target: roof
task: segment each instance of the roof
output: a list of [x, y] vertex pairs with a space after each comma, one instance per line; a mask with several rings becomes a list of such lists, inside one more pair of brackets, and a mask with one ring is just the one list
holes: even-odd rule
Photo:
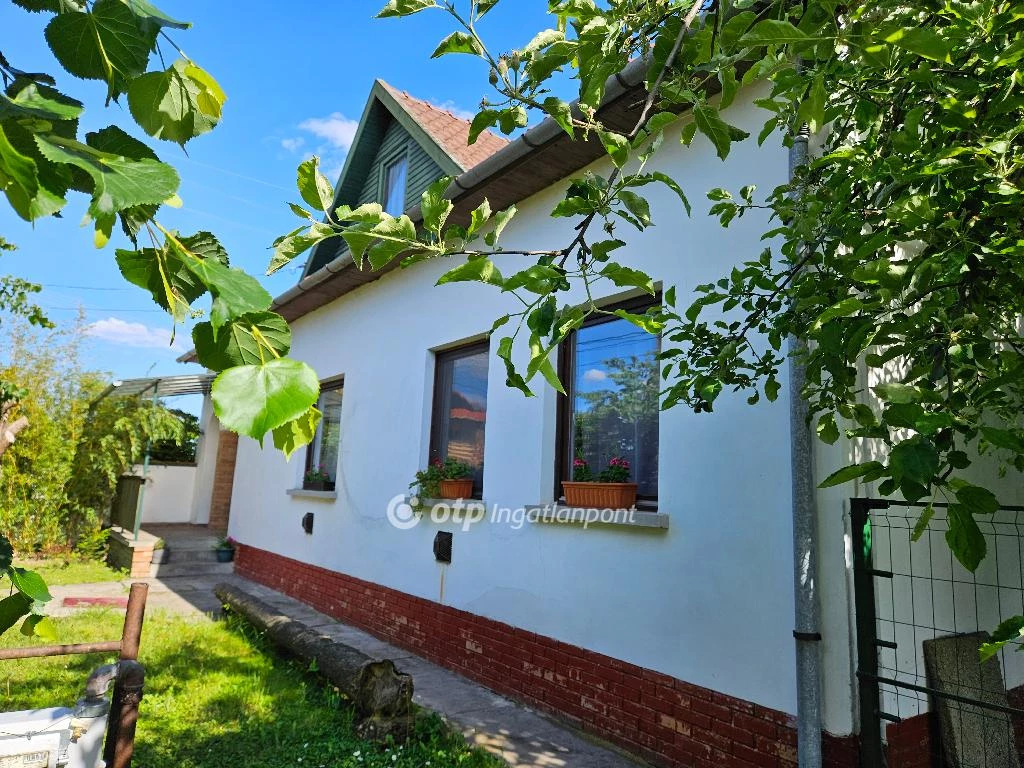
[[[334, 204], [355, 207], [361, 202], [360, 195], [390, 125], [397, 122], [441, 171], [438, 175], [458, 176], [510, 143], [488, 131], [482, 131], [474, 145], [468, 146], [470, 121], [462, 119], [447, 110], [399, 90], [378, 78], [373, 84], [334, 191]], [[309, 254], [302, 277], [312, 274], [349, 249], [342, 239], [335, 238], [316, 245]]]
[[480, 133], [475, 144], [468, 144], [471, 121], [457, 116], [450, 111], [410, 95], [407, 91], [400, 91], [382, 80], [376, 80], [432, 139], [440, 147], [465, 171], [475, 166], [506, 146], [510, 142], [494, 133], [486, 130]]
[[[493, 210], [500, 210], [519, 202], [569, 177], [593, 162], [606, 156], [605, 150], [596, 136], [570, 138], [552, 118], [548, 118], [456, 177], [445, 194], [455, 203], [448, 222], [463, 223], [469, 220], [470, 212], [487, 197]], [[401, 259], [395, 259], [382, 270], [360, 269], [353, 261], [350, 253], [345, 252], [315, 272], [305, 276], [298, 283], [275, 299], [272, 309], [291, 321], [322, 307], [353, 290], [376, 280], [399, 265]], [[628, 133], [635, 124], [646, 96], [645, 77], [648, 62], [641, 58], [633, 61], [623, 70], [608, 78], [603, 103], [597, 114], [613, 130]], [[375, 85], [390, 101], [399, 103], [399, 96], [379, 80]], [[717, 93], [721, 88], [716, 80], [707, 85], [709, 95]], [[422, 220], [417, 207], [408, 213], [415, 223]], [[194, 352], [181, 356], [180, 361], [195, 361]]]
[[139, 378], [113, 381], [101, 394], [94, 399], [92, 405], [111, 395], [145, 395], [152, 398], [197, 394], [208, 394], [215, 374], [184, 374], [171, 376]]
[[[487, 197], [493, 210], [501, 210], [570, 177], [591, 163], [607, 155], [597, 135], [570, 138], [555, 120], [549, 117], [508, 143], [486, 159], [456, 176], [446, 192], [455, 205], [448, 221], [453, 224], [466, 224], [472, 211]], [[398, 258], [381, 270], [360, 269], [346, 250], [324, 266], [304, 276], [297, 284], [276, 298], [272, 309], [291, 321], [310, 313], [361, 286], [376, 280], [400, 265]], [[645, 78], [648, 61], [638, 59], [607, 80], [604, 99], [598, 113], [603, 122], [613, 130], [627, 134], [634, 126], [646, 97]], [[378, 80], [375, 85], [382, 97], [399, 107], [398, 98]], [[418, 207], [407, 212], [417, 224], [422, 218]], [[708, 85], [709, 92], [717, 92], [719, 85], [715, 80]], [[401, 114], [407, 115], [405, 107], [401, 107]]]

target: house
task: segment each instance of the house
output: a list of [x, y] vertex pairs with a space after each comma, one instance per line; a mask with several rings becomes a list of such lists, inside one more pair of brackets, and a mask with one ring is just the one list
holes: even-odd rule
[[[378, 272], [356, 268], [339, 239], [312, 252], [299, 283], [275, 301], [293, 328], [292, 355], [311, 364], [322, 377], [322, 424], [313, 445], [291, 458], [222, 432], [217, 455], [210, 522], [238, 539], [238, 572], [642, 755], [657, 765], [793, 765], [797, 760], [797, 673], [794, 649], [794, 548], [790, 405], [786, 387], [776, 403], [747, 404], [744, 397], [722, 394], [712, 416], [676, 409], [661, 412], [645, 391], [659, 341], [619, 319], [589, 324], [574, 334], [559, 356], [568, 398], [544, 387], [532, 399], [509, 387], [486, 338], [493, 319], [517, 307], [513, 298], [485, 285], [434, 283], [453, 264], [442, 259]], [[495, 210], [514, 203], [520, 211], [502, 235], [505, 248], [549, 248], [571, 240], [574, 221], [548, 216], [572, 176], [590, 168], [606, 174], [611, 166], [597, 142], [572, 142], [549, 120], [510, 143], [488, 133], [467, 148], [468, 122], [377, 80], [335, 191], [339, 205], [378, 201], [389, 211], [416, 214], [419, 194], [441, 174], [454, 175], [455, 216], [464, 216], [486, 196]], [[690, 219], [670, 191], [649, 189], [654, 227], [641, 234], [617, 231], [628, 243], [615, 254], [683, 295], [760, 251], [767, 221], [754, 213], [724, 229], [697, 202], [712, 187], [772, 189], [787, 179], [787, 151], [778, 140], [736, 143], [726, 163], [700, 137], [688, 148], [677, 141], [683, 117], [654, 162], [683, 185], [698, 206]], [[875, 689], [873, 705], [854, 681], [858, 634], [850, 496], [872, 497], [871, 485], [851, 485], [817, 492], [816, 569], [795, 571], [818, 590], [821, 711], [825, 765], [852, 766], [865, 717], [893, 745], [909, 730], [885, 731], [874, 710], [896, 707], [907, 721], [927, 710]], [[573, 455], [600, 461], [617, 452], [631, 460], [640, 500], [635, 514], [588, 520], [560, 505], [560, 481], [569, 477]], [[407, 494], [413, 475], [433, 458], [451, 456], [475, 465], [474, 506], [417, 513]], [[878, 611], [870, 631], [892, 611], [892, 637], [868, 636], [893, 656], [894, 671], [921, 680], [919, 639], [904, 642], [897, 610], [907, 602], [895, 592], [869, 598]], [[635, 67], [611, 78], [602, 116], [613, 126], [631, 127], [644, 91]], [[813, 449], [817, 480], [849, 462], [859, 447], [842, 440]], [[730, 109], [730, 122], [756, 134], [762, 120], [751, 88]], [[630, 417], [602, 418], [597, 404], [626, 389], [637, 394]], [[607, 285], [596, 298], [602, 305], [641, 308], [653, 299]], [[307, 470], [321, 466], [329, 478], [327, 486], [303, 487]], [[502, 255], [495, 259], [502, 272], [516, 271], [524, 256]], [[1024, 683], [1024, 667], [1006, 664], [1007, 686]], [[931, 578], [892, 567], [894, 581]], [[923, 544], [941, 546], [941, 525]], [[907, 557], [889, 550], [889, 565]]]

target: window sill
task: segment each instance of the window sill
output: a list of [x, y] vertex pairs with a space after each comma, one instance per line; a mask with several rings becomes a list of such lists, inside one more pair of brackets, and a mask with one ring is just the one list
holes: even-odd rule
[[668, 514], [655, 511], [635, 509], [631, 510], [600, 510], [572, 507], [557, 503], [553, 504], [526, 506], [529, 521], [540, 524], [552, 524], [636, 528], [665, 530], [669, 528], [670, 518]]
[[312, 490], [299, 488], [286, 489], [287, 495], [297, 498], [306, 498], [324, 500], [333, 500], [337, 499], [338, 495], [336, 491], [326, 491]]
[[[486, 512], [487, 508], [487, 503], [480, 499], [452, 499], [430, 498], [421, 498], [417, 496], [405, 496], [405, 502], [411, 506], [416, 514], [424, 514], [436, 507], [443, 505], [452, 510], [455, 504], [459, 504], [459, 509], [464, 512], [470, 510], [482, 510]], [[416, 499], [415, 505], [412, 499]]]

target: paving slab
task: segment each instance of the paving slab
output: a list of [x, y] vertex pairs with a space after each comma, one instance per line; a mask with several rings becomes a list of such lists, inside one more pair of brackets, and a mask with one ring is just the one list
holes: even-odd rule
[[398, 662], [411, 656], [410, 652], [401, 649], [360, 630], [333, 622], [332, 625], [314, 627], [323, 635], [357, 649], [374, 659], [389, 659], [396, 662], [396, 666], [403, 666]]
[[207, 620], [220, 614], [221, 605], [212, 591], [214, 585], [226, 581], [230, 582], [239, 577], [229, 574], [191, 577], [126, 579], [118, 581], [71, 585], [51, 586], [50, 591], [54, 598], [48, 613], [55, 616], [65, 616], [86, 606], [73, 607], [64, 605], [65, 598], [115, 598], [127, 596], [132, 583], [139, 582], [148, 583], [147, 610], [168, 610], [199, 620]]
[[[637, 768], [646, 764], [612, 746], [587, 736], [564, 724], [497, 694], [472, 681], [359, 629], [335, 620], [290, 597], [232, 574], [227, 576], [209, 575], [138, 580], [151, 585], [146, 607], [171, 610], [201, 621], [220, 614], [221, 606], [212, 590], [217, 583], [231, 583], [272, 604], [285, 615], [375, 658], [391, 658], [400, 670], [412, 675], [414, 683], [414, 702], [440, 714], [472, 744], [502, 758], [513, 768]], [[126, 595], [132, 580], [65, 586], [51, 588], [57, 605], [65, 597], [114, 597]], [[56, 613], [70, 613], [74, 608], [57, 608]]]
[[582, 734], [570, 727], [504, 697], [460, 675], [386, 642], [364, 631], [337, 621], [314, 610], [297, 600], [241, 580], [235, 584], [269, 602], [284, 614], [375, 658], [391, 658], [401, 671], [411, 674], [414, 682], [414, 702], [440, 714], [465, 735], [468, 742], [502, 758], [513, 768], [635, 768], [646, 764], [612, 746]]

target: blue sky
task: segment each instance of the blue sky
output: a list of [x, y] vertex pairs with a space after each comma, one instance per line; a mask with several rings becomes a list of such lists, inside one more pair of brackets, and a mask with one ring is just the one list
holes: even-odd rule
[[[174, 144], [148, 139], [119, 103], [104, 109], [101, 84], [81, 81], [64, 74], [47, 49], [41, 33], [49, 15], [29, 14], [5, 2], [0, 8], [0, 43], [11, 64], [23, 70], [57, 73], [59, 87], [87, 104], [81, 128], [92, 131], [114, 122], [148, 143], [180, 172], [183, 209], [161, 211], [160, 222], [188, 233], [204, 229], [214, 232], [226, 246], [234, 264], [262, 276], [274, 237], [298, 225], [285, 203], [298, 198], [294, 185], [296, 164], [313, 153], [323, 156], [325, 168], [339, 171], [374, 78], [379, 77], [412, 94], [459, 112], [471, 113], [487, 91], [486, 70], [480, 61], [466, 56], [429, 57], [438, 41], [453, 29], [449, 16], [432, 10], [404, 20], [372, 18], [385, 0], [347, 0], [338, 3], [256, 0], [243, 5], [226, 2], [164, 0], [157, 5], [174, 17], [194, 23], [193, 29], [172, 34], [175, 43], [217, 79], [229, 96], [222, 123], [211, 133], [189, 142], [186, 155]], [[174, 360], [190, 344], [189, 329], [179, 327], [175, 346], [170, 345], [172, 323], [147, 294], [123, 281], [114, 262], [114, 249], [128, 243], [119, 235], [103, 250], [92, 247], [92, 227], [79, 225], [88, 200], [82, 195], [72, 196], [62, 219], [46, 219], [31, 225], [21, 220], [0, 199], [0, 233], [20, 248], [0, 260], [0, 273], [16, 274], [44, 285], [39, 301], [56, 323], [71, 323], [82, 306], [91, 329], [85, 363], [118, 378], [196, 371]], [[504, 0], [479, 26], [484, 37], [497, 51], [520, 47], [548, 23], [545, 0]], [[299, 278], [295, 269], [262, 280], [274, 296], [284, 291]], [[168, 64], [175, 54], [165, 46]]]

